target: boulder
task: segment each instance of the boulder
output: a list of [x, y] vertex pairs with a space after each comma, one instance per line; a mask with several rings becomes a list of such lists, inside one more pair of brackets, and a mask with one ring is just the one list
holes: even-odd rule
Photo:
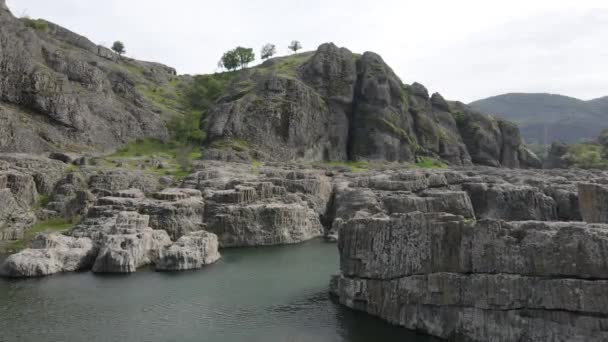
[[201, 268], [206, 265], [216, 262], [220, 257], [218, 250], [218, 240], [216, 235], [205, 231], [197, 231], [181, 237], [172, 245], [160, 251], [156, 267], [156, 271], [181, 271]]

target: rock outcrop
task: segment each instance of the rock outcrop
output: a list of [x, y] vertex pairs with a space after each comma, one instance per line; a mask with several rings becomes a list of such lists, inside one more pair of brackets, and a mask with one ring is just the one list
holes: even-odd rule
[[583, 220], [590, 223], [608, 223], [608, 186], [600, 184], [586, 183], [580, 183], [578, 185], [580, 209]]
[[[326, 212], [331, 197], [332, 189], [329, 178], [323, 175], [321, 171], [292, 171], [281, 168], [262, 168], [257, 175], [251, 175], [244, 165], [235, 164], [231, 165], [209, 162], [206, 169], [191, 176], [185, 181], [186, 185], [204, 190], [206, 203], [205, 214], [206, 229], [218, 236], [220, 247], [229, 247], [257, 246], [298, 243], [323, 235], [324, 231], [320, 219]], [[227, 174], [231, 175], [227, 184], [222, 181]]]
[[218, 240], [216, 235], [205, 231], [193, 232], [183, 236], [172, 245], [164, 249], [161, 249], [156, 264], [156, 271], [181, 271], [185, 270], [198, 269], [215, 262], [221, 257], [218, 251]]
[[0, 152], [33, 152], [95, 149], [102, 150], [118, 147], [131, 140], [142, 137], [167, 138], [168, 134], [164, 120], [169, 114], [142, 95], [141, 87], [159, 86], [168, 82], [175, 76], [175, 70], [160, 65], [121, 58], [109, 49], [95, 44], [86, 38], [59, 26], [41, 19], [15, 18], [3, 3], [0, 12], [0, 111]]
[[116, 218], [116, 224], [102, 235], [100, 243], [100, 250], [96, 258], [92, 268], [93, 272], [100, 273], [130, 273], [134, 272], [139, 268], [157, 262], [161, 249], [170, 245], [171, 240], [165, 230], [154, 230], [148, 227], [149, 217], [135, 213], [122, 212]]
[[601, 294], [608, 288], [608, 264], [603, 256], [608, 247], [608, 226], [577, 223], [510, 222], [487, 220], [469, 222], [458, 216], [436, 213], [426, 214], [414, 213], [380, 218], [362, 218], [349, 221], [342, 227], [340, 239], [341, 275], [332, 280], [332, 291], [344, 305], [373, 314], [398, 325], [428, 333], [448, 340], [493, 341], [536, 340], [569, 341], [573, 340], [600, 341], [608, 339], [608, 313]]
[[9, 256], [0, 267], [0, 275], [19, 278], [24, 277], [32, 277], [45, 276], [62, 272], [70, 272], [89, 269], [93, 264], [98, 249], [91, 239], [87, 238], [79, 238], [69, 237], [55, 233], [56, 234], [41, 234], [34, 240], [31, 248]]
[[244, 161], [252, 158], [281, 161], [290, 160], [320, 161], [370, 160], [415, 162], [420, 158], [430, 157], [442, 160], [452, 165], [465, 166], [475, 164], [494, 166], [537, 168], [541, 166], [538, 158], [523, 145], [516, 125], [477, 112], [461, 103], [446, 101], [438, 92], [429, 97], [428, 90], [419, 84], [404, 85], [379, 55], [369, 52], [358, 55], [330, 43], [321, 45], [317, 51], [270, 60], [255, 68], [242, 72], [236, 77], [211, 111], [206, 128], [208, 133], [207, 158], [228, 161]]

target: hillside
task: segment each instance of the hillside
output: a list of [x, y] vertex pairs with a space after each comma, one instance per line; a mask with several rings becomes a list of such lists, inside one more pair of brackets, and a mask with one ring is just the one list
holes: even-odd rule
[[412, 162], [427, 158], [440, 160], [452, 165], [465, 165], [478, 164], [494, 166], [525, 167], [539, 165], [536, 157], [523, 146], [517, 128], [514, 124], [485, 115], [461, 103], [446, 101], [438, 92], [430, 96], [428, 90], [421, 84], [404, 85], [379, 55], [368, 51], [361, 55], [328, 43], [320, 46], [317, 51], [294, 55], [270, 60], [257, 67], [241, 71], [233, 77], [209, 113], [206, 121], [207, 145], [206, 157], [230, 161], [255, 159], [266, 160], [356, 161], [361, 160]]
[[157, 63], [139, 61], [118, 55], [108, 49], [62, 27], [41, 19], [16, 18], [4, 7], [0, 12], [0, 152], [105, 152], [143, 138], [194, 146], [204, 145], [204, 157], [208, 159], [326, 162], [358, 160], [445, 163], [452, 165], [481, 165], [515, 167], [539, 166], [539, 161], [522, 143], [517, 127], [509, 122], [493, 118], [458, 102], [447, 101], [438, 93], [431, 95], [422, 84], [404, 85], [379, 55], [368, 51], [361, 55], [328, 43], [314, 51], [271, 59], [256, 67], [210, 75], [178, 76], [174, 69]]
[[150, 137], [166, 140], [169, 136], [166, 123], [174, 113], [154, 103], [147, 94], [158, 87], [168, 87], [176, 78], [175, 69], [156, 63], [144, 62], [118, 56], [114, 52], [62, 27], [41, 19], [15, 18], [6, 7], [3, 0], [0, 9], [0, 105], [0, 152], [22, 152], [111, 150], [137, 138]]
[[608, 97], [587, 101], [560, 95], [542, 94], [511, 93], [488, 98], [473, 102], [469, 105], [479, 110], [492, 113], [504, 119], [514, 121], [519, 125], [522, 136], [527, 143], [544, 144], [549, 144], [554, 141], [573, 142], [592, 139], [598, 135], [602, 129], [608, 127]]

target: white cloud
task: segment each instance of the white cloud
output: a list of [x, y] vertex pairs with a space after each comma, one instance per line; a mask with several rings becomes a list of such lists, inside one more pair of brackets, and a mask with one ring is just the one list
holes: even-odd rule
[[50, 20], [106, 45], [117, 39], [125, 41], [129, 56], [161, 62], [176, 67], [180, 73], [206, 73], [214, 71], [218, 59], [224, 51], [237, 45], [249, 46], [257, 50], [266, 42], [276, 43], [280, 52], [286, 53], [286, 45], [293, 39], [299, 39], [308, 50], [324, 42], [331, 41], [357, 52], [370, 51], [379, 52], [405, 82], [420, 81], [432, 91], [439, 91], [449, 98], [468, 101], [505, 92], [554, 92], [584, 98], [590, 98], [608, 95], [608, 64], [604, 62], [608, 56], [608, 3], [604, 0], [523, 0], [499, 1], [477, 0], [444, 1], [380, 0], [373, 1], [345, 0], [309, 0], [305, 1], [255, 0], [200, 1], [196, 0], [115, 0], [93, 1], [69, 0], [8, 0], [8, 5], [16, 15], [25, 14]]

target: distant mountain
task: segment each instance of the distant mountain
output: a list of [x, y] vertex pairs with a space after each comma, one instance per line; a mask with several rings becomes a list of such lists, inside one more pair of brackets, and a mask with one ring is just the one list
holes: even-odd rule
[[492, 113], [502, 118], [514, 121], [520, 126], [522, 137], [529, 143], [536, 143], [547, 144], [555, 141], [574, 142], [592, 139], [598, 136], [601, 130], [608, 127], [608, 96], [588, 101], [560, 95], [537, 93], [510, 93], [476, 101], [469, 104], [474, 108], [486, 112]]

